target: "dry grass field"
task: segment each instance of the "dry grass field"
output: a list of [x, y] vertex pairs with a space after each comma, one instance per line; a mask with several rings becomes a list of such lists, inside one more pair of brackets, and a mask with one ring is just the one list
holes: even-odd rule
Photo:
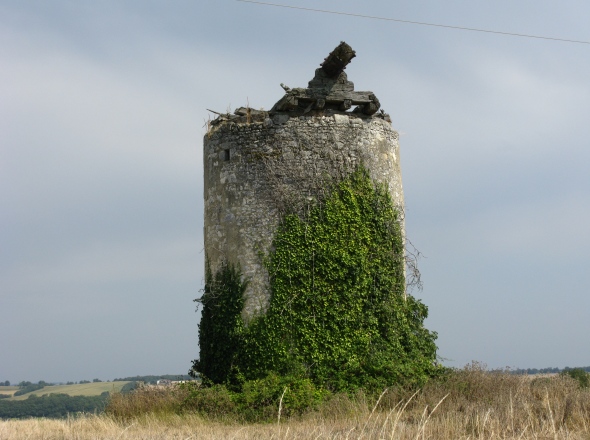
[[1, 386], [0, 389], [0, 394], [9, 395], [11, 395], [12, 396], [15, 392], [19, 390], [19, 387], [17, 386]]
[[[65, 385], [59, 385], [47, 386], [41, 389], [19, 396], [9, 398], [9, 400], [25, 400], [31, 395], [35, 395], [40, 396], [46, 394], [67, 394], [71, 396], [100, 396], [104, 391], [113, 392], [119, 392], [124, 385], [129, 382], [123, 381], [116, 382], [96, 382], [83, 384]], [[18, 390], [18, 387], [4, 387], [7, 388], [14, 388], [15, 390], [7, 394], [14, 394], [14, 392]]]
[[[128, 398], [136, 403], [143, 402], [142, 412], [132, 417], [117, 417], [110, 415], [88, 416], [63, 420], [36, 419], [19, 421], [0, 421], [0, 440], [43, 439], [134, 439], [383, 439], [590, 439], [590, 390], [579, 386], [578, 382], [568, 377], [533, 378], [502, 373], [491, 373], [476, 369], [464, 369], [443, 381], [433, 381], [413, 395], [401, 390], [387, 390], [380, 397], [371, 399], [360, 396], [336, 395], [315, 411], [287, 420], [280, 418], [277, 403], [277, 419], [272, 423], [248, 424], [238, 422], [235, 418], [207, 418], [194, 413], [175, 413], [161, 408], [169, 408], [171, 395], [149, 389]], [[116, 405], [126, 405], [122, 398]]]

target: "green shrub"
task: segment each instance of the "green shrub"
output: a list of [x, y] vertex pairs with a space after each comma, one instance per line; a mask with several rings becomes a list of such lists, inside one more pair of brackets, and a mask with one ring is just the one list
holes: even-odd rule
[[209, 380], [215, 383], [222, 383], [227, 381], [236, 366], [238, 354], [243, 344], [243, 338], [244, 326], [242, 321], [241, 314], [244, 304], [243, 296], [246, 286], [241, 280], [241, 273], [239, 269], [227, 263], [223, 264], [220, 270], [213, 276], [207, 262], [206, 271], [206, 281], [204, 293], [197, 301], [203, 305], [203, 309], [199, 329], [200, 358], [193, 361], [191, 372], [196, 376], [196, 372], [200, 373], [205, 381]]
[[209, 418], [223, 419], [229, 416], [234, 416], [237, 412], [237, 407], [232, 394], [224, 385], [216, 385], [205, 387], [193, 382], [181, 384], [180, 388], [183, 392], [183, 399], [180, 407], [182, 411], [193, 411]]
[[590, 385], [590, 374], [581, 368], [574, 368], [572, 369], [564, 370], [559, 374], [571, 377], [573, 379], [577, 380], [581, 388], [588, 388]]
[[428, 307], [405, 292], [404, 267], [404, 249], [400, 213], [393, 203], [385, 187], [374, 184], [367, 170], [360, 169], [334, 187], [325, 200], [321, 200], [304, 214], [287, 214], [280, 224], [273, 242], [273, 250], [265, 261], [270, 277], [271, 298], [268, 310], [244, 326], [241, 316], [245, 287], [239, 269], [226, 263], [214, 276], [207, 270], [205, 293], [199, 300], [204, 305], [200, 328], [200, 359], [193, 364], [193, 370], [201, 373], [213, 383], [226, 384], [234, 391], [247, 391], [246, 381], [261, 381], [269, 386], [268, 395], [258, 394], [262, 406], [283, 391], [271, 384], [273, 377], [280, 376], [307, 380], [318, 389], [343, 390], [349, 391], [358, 389], [379, 390], [394, 384], [420, 385], [437, 373], [435, 334], [423, 326]]
[[224, 385], [201, 386], [194, 383], [188, 383], [180, 385], [181, 394], [183, 399], [179, 407], [180, 411], [196, 412], [205, 418], [237, 420], [248, 422], [262, 422], [276, 420], [280, 406], [281, 416], [288, 417], [299, 415], [315, 410], [332, 394], [326, 390], [318, 387], [308, 378], [292, 377], [281, 377], [275, 373], [271, 373], [263, 378], [243, 382], [240, 391], [233, 391]]
[[281, 415], [288, 417], [305, 413], [316, 409], [331, 393], [324, 389], [317, 387], [309, 378], [293, 377], [280, 377], [274, 372], [262, 379], [247, 381], [243, 386], [242, 392], [234, 395], [242, 413], [250, 420], [276, 418], [279, 406], [281, 407]]

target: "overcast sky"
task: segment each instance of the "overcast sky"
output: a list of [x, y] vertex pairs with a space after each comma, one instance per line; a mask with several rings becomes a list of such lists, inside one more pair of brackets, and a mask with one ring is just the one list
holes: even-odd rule
[[[400, 136], [408, 236], [425, 257], [420, 263], [425, 289], [414, 292], [429, 308], [428, 328], [438, 332], [439, 353], [446, 365], [460, 367], [474, 359], [493, 367], [590, 366], [590, 232], [590, 45], [455, 30], [250, 4], [234, 0], [180, 1], [1, 0], [0, 5], [0, 380], [62, 381], [153, 374], [184, 374], [198, 354], [198, 319], [194, 302], [204, 282], [202, 141], [209, 109], [224, 111], [244, 105], [268, 109], [284, 94], [278, 84], [304, 88], [323, 58], [343, 39], [358, 52], [346, 71], [358, 90], [374, 90]], [[413, 1], [276, 0], [285, 4], [399, 19], [589, 41], [590, 3], [581, 0]]]

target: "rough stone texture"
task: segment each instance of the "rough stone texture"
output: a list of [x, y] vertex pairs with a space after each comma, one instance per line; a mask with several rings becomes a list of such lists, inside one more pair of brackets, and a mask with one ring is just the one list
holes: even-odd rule
[[241, 266], [243, 277], [249, 281], [243, 315], [246, 320], [265, 310], [270, 296], [267, 270], [263, 266], [263, 258], [268, 255], [281, 214], [289, 210], [301, 211], [323, 195], [328, 183], [347, 175], [362, 163], [369, 171], [374, 180], [386, 185], [395, 204], [403, 209], [403, 195], [398, 140], [398, 135], [383, 116], [330, 111], [304, 115], [260, 112], [253, 117], [240, 115], [239, 119], [220, 116], [204, 138], [205, 254], [214, 274], [224, 260]]
[[325, 59], [306, 88], [290, 88], [281, 83], [286, 94], [268, 111], [240, 107], [232, 114], [215, 113], [219, 116], [211, 121], [204, 141], [205, 197], [205, 253], [213, 274], [217, 271], [224, 260], [241, 266], [244, 279], [248, 281], [243, 317], [247, 319], [265, 310], [270, 297], [268, 277], [263, 261], [270, 251], [279, 220], [284, 212], [302, 212], [325, 195], [332, 183], [348, 175], [361, 164], [368, 169], [373, 180], [386, 185], [395, 204], [403, 210], [403, 196], [397, 132], [392, 130], [390, 117], [381, 109], [379, 101], [371, 91], [355, 91], [344, 70], [356, 53], [343, 41]]

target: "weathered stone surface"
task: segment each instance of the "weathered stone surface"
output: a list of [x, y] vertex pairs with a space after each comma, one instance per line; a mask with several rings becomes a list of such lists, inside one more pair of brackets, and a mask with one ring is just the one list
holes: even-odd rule
[[286, 209], [303, 209], [316, 198], [322, 196], [331, 179], [344, 177], [362, 163], [370, 172], [373, 179], [386, 185], [396, 205], [403, 207], [403, 196], [399, 155], [398, 135], [385, 120], [360, 114], [338, 113], [331, 116], [322, 115], [291, 117], [276, 113], [272, 118], [272, 125], [265, 122], [237, 123], [227, 120], [217, 124], [204, 138], [205, 253], [213, 271], [217, 270], [224, 259], [241, 266], [243, 275], [249, 282], [246, 292], [245, 319], [265, 310], [270, 296], [267, 272], [263, 264], [263, 258], [271, 249], [272, 241], [282, 212]]

